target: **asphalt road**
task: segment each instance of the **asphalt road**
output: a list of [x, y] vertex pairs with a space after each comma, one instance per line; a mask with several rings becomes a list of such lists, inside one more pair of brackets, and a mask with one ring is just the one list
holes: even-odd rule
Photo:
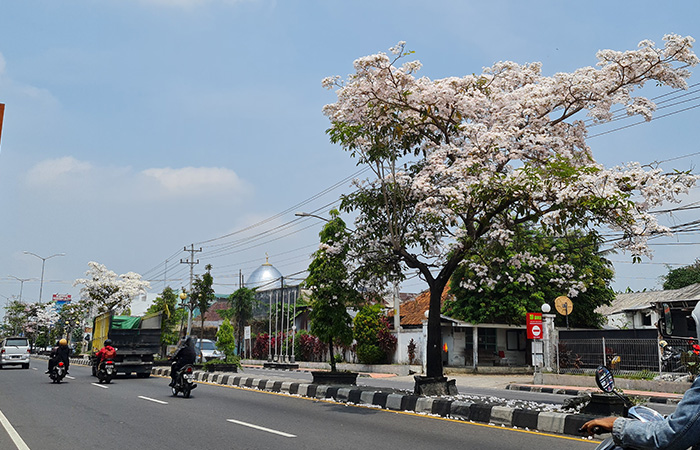
[[412, 414], [395, 412], [228, 387], [200, 384], [189, 399], [171, 396], [167, 379], [152, 377], [148, 379], [118, 378], [108, 385], [98, 385], [87, 367], [72, 366], [70, 378], [56, 386], [44, 373], [46, 362], [33, 360], [30, 370], [8, 369], [0, 371], [0, 449], [42, 450], [69, 449], [135, 450], [140, 449], [354, 449], [379, 448], [388, 450], [412, 448], [511, 449], [560, 448], [593, 450], [594, 442]]

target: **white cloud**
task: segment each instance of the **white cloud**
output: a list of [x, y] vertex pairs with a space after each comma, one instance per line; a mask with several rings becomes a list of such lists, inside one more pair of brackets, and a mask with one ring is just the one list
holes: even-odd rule
[[213, 200], [223, 198], [231, 200], [240, 199], [248, 196], [252, 190], [251, 186], [239, 177], [233, 170], [216, 167], [150, 168], [137, 173], [131, 167], [112, 167], [96, 166], [92, 163], [78, 160], [70, 156], [42, 161], [28, 170], [25, 177], [26, 185], [31, 189], [58, 200], [63, 199], [98, 199], [125, 202], [149, 203], [155, 201], [172, 199], [199, 198], [206, 196]]
[[0, 54], [0, 75], [1, 75], [5, 72], [6, 66], [6, 62], [1, 52]]
[[26, 178], [28, 184], [36, 186], [39, 185], [53, 185], [64, 180], [78, 176], [83, 176], [93, 170], [93, 166], [87, 162], [80, 161], [72, 157], [68, 156], [55, 159], [46, 160], [37, 164], [28, 171]]
[[211, 194], [216, 193], [237, 194], [249, 190], [246, 185], [235, 172], [229, 169], [223, 168], [199, 167], [187, 167], [178, 169], [168, 168], [155, 168], [144, 170], [142, 174], [156, 181], [165, 192], [177, 195]]

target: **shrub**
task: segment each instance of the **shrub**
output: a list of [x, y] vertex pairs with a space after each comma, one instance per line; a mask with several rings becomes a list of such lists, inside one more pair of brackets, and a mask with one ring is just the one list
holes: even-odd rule
[[371, 364], [386, 363], [395, 350], [397, 345], [397, 339], [389, 330], [389, 324], [386, 318], [381, 315], [381, 305], [364, 306], [358, 313], [354, 320], [354, 337], [357, 343], [356, 349], [358, 361], [365, 364]]
[[253, 359], [266, 359], [269, 353], [269, 337], [268, 333], [261, 333], [256, 336], [251, 352]]
[[357, 346], [357, 356], [360, 363], [367, 364], [378, 364], [386, 362], [386, 355], [382, 349], [378, 345], [372, 344], [361, 344]]
[[409, 364], [413, 364], [415, 360], [416, 354], [416, 345], [415, 340], [411, 339], [408, 344], [407, 348], [408, 352]]

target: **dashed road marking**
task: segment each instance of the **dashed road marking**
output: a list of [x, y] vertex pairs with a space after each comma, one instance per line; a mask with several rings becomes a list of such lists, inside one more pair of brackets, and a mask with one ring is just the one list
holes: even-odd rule
[[168, 402], [155, 399], [148, 397], [142, 396], [138, 396], [138, 398], [140, 398], [149, 401], [161, 404], [168, 404]]
[[257, 425], [232, 419], [227, 419], [227, 421], [240, 425], [267, 432], [285, 437], [293, 438], [298, 436], [291, 434], [276, 430], [275, 430]]

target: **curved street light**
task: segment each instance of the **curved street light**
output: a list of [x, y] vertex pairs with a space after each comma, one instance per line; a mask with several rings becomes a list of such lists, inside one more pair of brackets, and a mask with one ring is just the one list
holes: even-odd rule
[[330, 219], [325, 218], [317, 215], [304, 212], [297, 212], [296, 211], [295, 216], [300, 217], [313, 217], [322, 220], [326, 222], [330, 222]]
[[20, 281], [21, 285], [20, 284], [19, 301], [20, 302], [22, 301], [22, 297], [23, 287], [24, 282], [28, 281], [35, 280], [35, 278], [19, 278], [13, 275], [8, 275], [8, 276], [17, 280]]
[[49, 259], [58, 256], [65, 256], [65, 253], [60, 253], [56, 254], [46, 257], [42, 257], [34, 253], [26, 251], [22, 253], [32, 255], [42, 260], [42, 269], [40, 285], [39, 303], [41, 304], [42, 302], [43, 286], [44, 274], [45, 262]]

